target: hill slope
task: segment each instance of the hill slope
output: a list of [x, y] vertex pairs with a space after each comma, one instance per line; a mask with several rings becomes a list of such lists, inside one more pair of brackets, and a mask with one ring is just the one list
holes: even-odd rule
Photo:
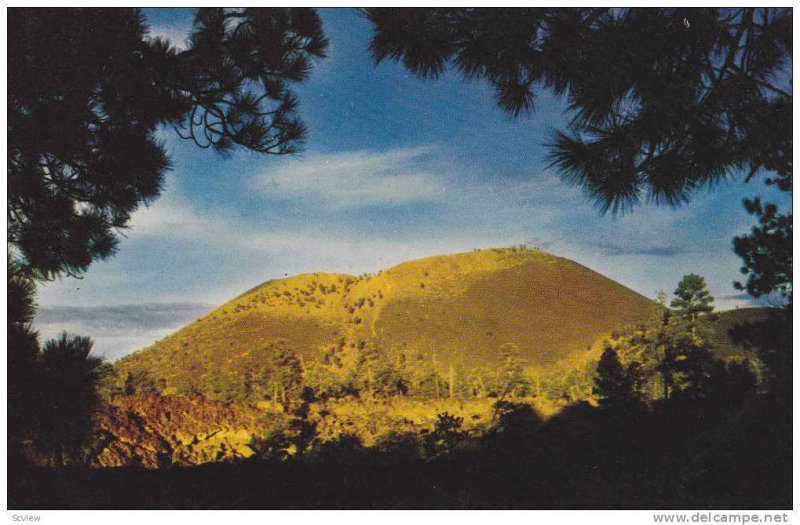
[[244, 381], [249, 371], [259, 367], [275, 353], [278, 342], [295, 350], [304, 361], [319, 359], [325, 352], [357, 353], [359, 349], [374, 348], [393, 359], [401, 354], [430, 360], [441, 371], [450, 366], [493, 369], [501, 363], [501, 348], [512, 348], [530, 370], [546, 372], [589, 358], [587, 349], [612, 331], [647, 317], [653, 312], [654, 303], [635, 292], [579, 264], [535, 250], [514, 248], [486, 250], [409, 261], [374, 275], [354, 276], [318, 273], [265, 282], [202, 317], [167, 338], [116, 363], [121, 372], [144, 370], [176, 391], [206, 390], [210, 376], [219, 376], [222, 381]]
[[758, 350], [750, 348], [745, 344], [736, 341], [731, 337], [730, 330], [739, 325], [750, 323], [758, 323], [767, 320], [772, 312], [776, 312], [772, 308], [764, 307], [746, 307], [726, 311], [716, 312], [710, 325], [713, 335], [711, 341], [715, 349], [715, 354], [722, 358], [728, 358], [733, 357], [737, 358], [748, 357], [752, 358]]

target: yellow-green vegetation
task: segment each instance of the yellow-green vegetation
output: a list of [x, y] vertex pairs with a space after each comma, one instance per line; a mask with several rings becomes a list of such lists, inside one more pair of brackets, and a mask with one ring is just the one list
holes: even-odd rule
[[709, 324], [713, 331], [711, 335], [711, 342], [714, 346], [716, 354], [724, 358], [748, 358], [753, 359], [752, 351], [745, 346], [734, 342], [730, 336], [729, 331], [738, 325], [749, 323], [756, 323], [765, 321], [769, 316], [772, 309], [768, 308], [754, 308], [740, 308], [716, 313], [713, 317]]
[[84, 451], [93, 467], [112, 467], [136, 465], [148, 468], [155, 468], [173, 465], [192, 465], [217, 461], [243, 459], [254, 455], [249, 445], [253, 435], [263, 434], [265, 425], [263, 412], [243, 404], [236, 405], [213, 401], [197, 396], [167, 396], [148, 395], [121, 397], [102, 407], [96, 414], [93, 429], [93, 438]]
[[[440, 415], [447, 414], [459, 420], [457, 431], [476, 438], [492, 428], [496, 414], [493, 399], [450, 399], [428, 400], [397, 398], [388, 400], [338, 399], [308, 403], [261, 401], [255, 406], [246, 403], [213, 401], [199, 396], [163, 396], [150, 394], [117, 397], [102, 406], [96, 414], [91, 439], [82, 450], [90, 465], [96, 467], [140, 466], [151, 469], [174, 465], [194, 465], [211, 462], [241, 461], [256, 455], [271, 458], [317, 453], [328, 444], [350, 439], [364, 447], [382, 449], [393, 447], [400, 441], [419, 444], [421, 456], [426, 437], [435, 431]], [[47, 458], [31, 457], [38, 464], [47, 465]], [[516, 403], [538, 404], [532, 399], [518, 399]]]
[[[670, 390], [690, 392], [679, 381], [706, 384], [682, 369], [677, 355], [666, 384], [667, 339], [696, 346], [705, 353], [698, 364], [727, 372], [724, 385], [735, 392], [738, 378], [747, 379], [754, 357], [727, 338], [727, 330], [737, 323], [764, 318], [763, 310], [749, 309], [703, 315], [702, 329], [683, 330], [680, 323], [664, 332], [663, 319], [680, 320], [681, 315], [643, 297], [575, 263], [534, 250], [515, 248], [436, 257], [405, 263], [375, 275], [308, 274], [266, 283], [245, 293], [164, 340], [103, 370], [100, 391], [106, 401], [95, 424], [91, 464], [98, 466], [141, 465], [152, 468], [167, 465], [325, 454], [326, 447], [355, 446], [384, 451], [403, 449], [414, 457], [432, 458], [469, 437], [479, 438], [495, 432], [503, 407], [525, 407], [546, 421], [568, 406], [608, 404], [625, 396], [656, 400]], [[715, 365], [711, 350], [730, 362]]]
[[[275, 381], [276, 354], [287, 349], [296, 356], [305, 381], [326, 397], [359, 394], [398, 396], [420, 394], [430, 398], [502, 396], [505, 381], [497, 376], [511, 355], [538, 390], [572, 370], [583, 370], [599, 356], [598, 342], [610, 333], [653, 314], [654, 302], [572, 261], [527, 248], [507, 248], [433, 257], [404, 263], [374, 275], [310, 274], [269, 281], [244, 293], [163, 340], [118, 362], [115, 367], [121, 382], [128, 374], [147, 373], [163, 394], [200, 393], [219, 400], [286, 399], [287, 377]], [[395, 384], [381, 392], [374, 385], [382, 381]]]
[[474, 399], [463, 400], [447, 399], [424, 401], [405, 398], [396, 398], [388, 401], [372, 402], [352, 398], [332, 401], [314, 407], [311, 417], [318, 418], [317, 434], [321, 442], [335, 441], [345, 435], [355, 435], [363, 445], [369, 447], [379, 446], [400, 435], [414, 435], [434, 428], [438, 414], [447, 413], [463, 418], [463, 430], [478, 434], [489, 428], [494, 412], [491, 401]]

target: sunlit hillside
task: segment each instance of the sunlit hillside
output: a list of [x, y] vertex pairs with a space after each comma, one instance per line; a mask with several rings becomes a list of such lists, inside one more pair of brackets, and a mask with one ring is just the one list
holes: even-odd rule
[[[248, 291], [158, 343], [123, 360], [104, 373], [100, 390], [105, 402], [97, 414], [83, 453], [94, 467], [194, 465], [213, 462], [236, 462], [251, 458], [281, 458], [351, 442], [378, 452], [400, 447], [429, 458], [441, 452], [437, 435], [488, 436], [497, 427], [499, 415], [510, 400], [546, 421], [578, 406], [597, 406], [598, 359], [608, 338], [632, 325], [662, 319], [659, 305], [577, 263], [532, 249], [509, 248], [434, 257], [404, 263], [374, 275], [306, 274], [265, 283]], [[752, 348], [737, 346], [727, 332], [737, 324], [765, 319], [769, 310], [750, 308], [711, 315], [712, 348], [719, 357], [757, 360]], [[733, 394], [748, 391], [746, 378], [736, 376], [729, 382]], [[38, 464], [49, 465], [53, 458], [36, 456]]]
[[365, 349], [375, 349], [389, 359], [425, 361], [445, 376], [453, 369], [497, 368], [504, 352], [514, 351], [528, 371], [546, 374], [596, 359], [597, 343], [614, 330], [651, 316], [656, 305], [645, 297], [577, 263], [533, 249], [508, 248], [433, 257], [407, 262], [374, 275], [306, 274], [263, 283], [204, 316], [165, 339], [118, 362], [119, 372], [143, 370], [164, 383], [167, 392], [205, 391], [212, 375], [227, 383], [240, 382], [270, 359], [277, 347], [290, 347], [307, 363], [334, 354], [346, 362]]

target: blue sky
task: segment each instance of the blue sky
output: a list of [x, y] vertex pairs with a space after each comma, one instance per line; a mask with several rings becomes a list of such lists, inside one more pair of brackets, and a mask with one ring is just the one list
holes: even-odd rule
[[[729, 182], [696, 194], [689, 205], [675, 209], [645, 205], [623, 217], [599, 216], [581, 190], [561, 182], [557, 174], [547, 169], [544, 144], [564, 122], [562, 102], [545, 93], [539, 96], [534, 114], [514, 119], [495, 107], [490, 90], [482, 81], [466, 81], [451, 73], [436, 80], [420, 80], [392, 61], [374, 66], [367, 51], [371, 25], [352, 9], [320, 10], [330, 44], [328, 58], [318, 61], [309, 81], [297, 88], [301, 116], [309, 129], [305, 151], [296, 157], [261, 156], [240, 150], [226, 160], [178, 138], [170, 129], [160, 132], [174, 163], [160, 200], [135, 214], [114, 258], [93, 264], [84, 279], [66, 278], [40, 288], [38, 326], [46, 338], [63, 329], [95, 337], [97, 352], [113, 360], [157, 340], [210, 309], [265, 280], [312, 271], [373, 272], [408, 259], [485, 247], [527, 244], [575, 260], [651, 298], [661, 289], [671, 292], [683, 274], [694, 272], [705, 276], [721, 310], [750, 302], [731, 287], [741, 262], [731, 250], [733, 236], [748, 231], [753, 222], [741, 205], [743, 197], [761, 194], [784, 203], [761, 183]], [[191, 26], [192, 10], [148, 8], [145, 13], [153, 32], [180, 45]]]

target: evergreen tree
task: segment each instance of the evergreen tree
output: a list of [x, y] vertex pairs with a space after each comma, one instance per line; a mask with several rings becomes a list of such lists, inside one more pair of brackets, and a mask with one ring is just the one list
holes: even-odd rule
[[32, 323], [35, 312], [35, 284], [15, 262], [9, 260], [7, 275], [7, 333], [8, 395], [7, 399], [10, 451], [13, 456], [18, 452], [16, 446], [29, 436], [33, 430], [33, 409], [36, 390], [33, 386], [40, 350], [37, 332], [33, 331]]
[[792, 133], [791, 55], [792, 51], [792, 9], [728, 8], [689, 9], [685, 8], [536, 8], [514, 9], [437, 8], [397, 9], [375, 8], [366, 12], [376, 31], [369, 46], [376, 62], [394, 58], [420, 77], [435, 77], [451, 66], [469, 78], [483, 78], [492, 86], [498, 106], [515, 116], [534, 109], [536, 92], [547, 89], [566, 97], [570, 110], [568, 131], [559, 132], [551, 143], [551, 159], [566, 179], [586, 189], [602, 211], [623, 212], [646, 200], [673, 205], [688, 201], [692, 193], [744, 168], [751, 178], [762, 170], [777, 172], [780, 180], [791, 179]]
[[63, 333], [57, 338], [46, 342], [42, 348], [34, 384], [38, 400], [33, 416], [37, 422], [35, 434], [37, 441], [48, 451], [53, 454], [57, 464], [63, 464], [75, 460], [80, 445], [89, 435], [93, 410], [99, 400], [96, 388], [100, 368], [103, 362], [102, 358], [91, 355], [93, 343], [90, 338], [77, 336], [71, 337]]
[[273, 386], [273, 401], [279, 401], [284, 402], [296, 399], [301, 395], [303, 384], [303, 369], [301, 360], [293, 349], [289, 348], [282, 344], [278, 344], [273, 347], [274, 351], [271, 361], [270, 380]]
[[[86, 385], [93, 358], [75, 356], [91, 346], [87, 339], [61, 339], [40, 353], [37, 337], [30, 325], [36, 283], [68, 275], [82, 275], [94, 261], [115, 253], [119, 231], [126, 227], [135, 209], [157, 198], [170, 165], [165, 149], [154, 134], [159, 125], [177, 128], [180, 136], [225, 155], [238, 146], [264, 154], [291, 154], [302, 144], [304, 129], [296, 114], [297, 101], [289, 85], [307, 79], [312, 58], [323, 57], [327, 42], [314, 9], [199, 9], [185, 51], [179, 51], [164, 39], [150, 38], [142, 14], [136, 9], [16, 9], [9, 10], [8, 58], [7, 187], [8, 302], [9, 425], [12, 442], [30, 436], [36, 393], [33, 376], [45, 377], [54, 384]], [[59, 370], [52, 362], [66, 359], [69, 365]], [[82, 432], [84, 425], [61, 425]], [[77, 394], [71, 402], [92, 400]]]
[[675, 297], [670, 304], [677, 315], [683, 319], [690, 320], [696, 320], [712, 312], [714, 308], [713, 305], [714, 298], [706, 288], [705, 278], [693, 273], [684, 276], [678, 285], [674, 293]]
[[463, 418], [455, 416], [447, 412], [437, 414], [437, 419], [434, 425], [434, 429], [425, 435], [424, 447], [427, 455], [431, 457], [433, 456], [451, 453], [459, 442], [465, 438], [466, 434], [461, 428], [463, 424]]
[[[698, 399], [707, 398], [713, 385], [720, 379], [720, 374], [724, 372], [724, 364], [713, 353], [713, 346], [710, 341], [710, 329], [705, 325], [703, 320], [675, 318], [668, 328], [667, 355], [669, 359], [662, 364], [665, 374], [669, 378], [668, 383], [669, 388], [668, 397], [672, 397], [676, 392], [680, 392], [683, 397]], [[722, 370], [718, 365], [723, 365]]]
[[411, 383], [407, 371], [391, 362], [374, 345], [370, 344], [360, 349], [354, 373], [354, 383], [360, 394], [369, 398], [398, 396], [408, 394], [411, 389]]
[[104, 362], [97, 368], [97, 392], [101, 399], [106, 400], [112, 400], [117, 397], [124, 395], [124, 382], [119, 372], [119, 370], [109, 363]]
[[317, 13], [308, 9], [199, 9], [185, 51], [179, 51], [166, 40], [150, 37], [142, 15], [136, 8], [107, 9], [13, 9], [9, 11], [8, 60], [8, 242], [12, 258], [39, 280], [84, 273], [94, 259], [112, 255], [118, 242], [116, 232], [126, 226], [134, 210], [158, 197], [170, 161], [154, 133], [159, 124], [177, 127], [181, 136], [224, 154], [239, 147], [266, 154], [282, 154], [296, 151], [303, 138], [303, 127], [296, 116], [297, 101], [288, 84], [304, 81], [310, 71], [312, 57], [323, 57], [326, 43]]
[[[146, 396], [159, 395], [161, 391], [157, 381], [145, 370], [132, 370], [127, 373], [122, 390], [125, 395], [133, 395]], [[207, 391], [213, 391], [213, 388], [209, 387]]]
[[[567, 98], [570, 124], [549, 142], [550, 158], [565, 180], [585, 189], [602, 213], [628, 211], [644, 201], [675, 206], [688, 202], [694, 192], [724, 179], [738, 177], [749, 183], [756, 176], [788, 193], [792, 188], [792, 10], [787, 8], [666, 8], [536, 8], [512, 9], [440, 8], [372, 8], [365, 11], [376, 30], [369, 47], [376, 63], [390, 58], [401, 62], [409, 71], [424, 77], [435, 77], [451, 66], [468, 78], [483, 78], [493, 87], [497, 104], [515, 116], [533, 110], [537, 91], [549, 90]], [[756, 297], [776, 291], [791, 304], [792, 260], [792, 215], [756, 198], [745, 200], [745, 208], [760, 221], [750, 234], [734, 238], [734, 249], [742, 259], [746, 283], [736, 285]]]
[[406, 359], [403, 365], [401, 372], [408, 385], [409, 394], [416, 397], [431, 399], [445, 397], [448, 393], [448, 385], [444, 378], [442, 378], [433, 362], [432, 356], [428, 356], [421, 352], [418, 352], [410, 358]]
[[340, 362], [337, 366], [338, 357], [334, 360], [327, 354], [323, 354], [323, 362], [307, 362], [303, 368], [303, 384], [311, 388], [317, 397], [324, 399], [343, 397], [348, 391], [345, 374]]
[[630, 376], [623, 367], [615, 350], [610, 347], [606, 347], [597, 365], [597, 373], [595, 379], [595, 384], [594, 393], [600, 397], [601, 404], [608, 406], [612, 406], [632, 398], [632, 381]]
[[[669, 399], [676, 393], [681, 393], [683, 397], [703, 398], [708, 396], [724, 372], [724, 364], [713, 354], [712, 331], [708, 323], [713, 307], [713, 299], [706, 289], [704, 279], [696, 274], [688, 274], [678, 285], [671, 303], [673, 310], [663, 309], [646, 322], [623, 333], [609, 342], [609, 349], [615, 352], [625, 370], [630, 387], [635, 394], [653, 398]], [[621, 372], [611, 365], [611, 356], [608, 356], [609, 375], [613, 370], [619, 376]], [[660, 295], [660, 303], [665, 301]]]
[[733, 284], [740, 290], [745, 290], [751, 295], [756, 298], [776, 292], [785, 302], [792, 303], [792, 273], [793, 260], [792, 215], [780, 213], [774, 204], [762, 204], [761, 200], [757, 198], [745, 201], [745, 206], [748, 212], [758, 218], [759, 225], [753, 227], [750, 234], [733, 238], [734, 250], [744, 261], [740, 270], [747, 278], [745, 283], [737, 282]]
[[495, 380], [495, 389], [501, 399], [507, 396], [516, 397], [523, 397], [529, 394], [531, 390], [531, 382], [524, 372], [523, 363], [519, 356], [520, 352], [516, 345], [508, 343], [502, 346], [501, 349], [502, 361], [497, 373]]

